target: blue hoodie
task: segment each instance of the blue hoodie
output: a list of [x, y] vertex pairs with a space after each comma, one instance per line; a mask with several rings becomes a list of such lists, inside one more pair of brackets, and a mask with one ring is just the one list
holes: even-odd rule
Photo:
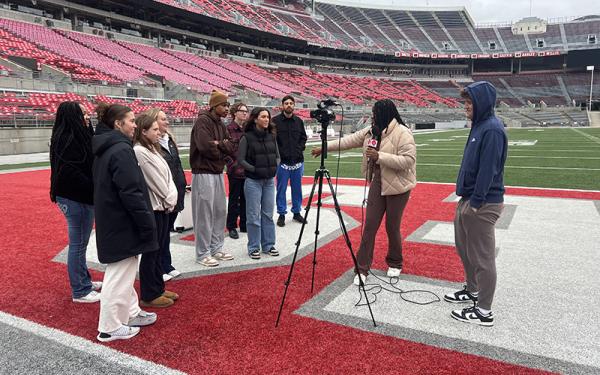
[[473, 103], [473, 116], [471, 130], [465, 147], [456, 185], [456, 194], [469, 200], [471, 207], [478, 209], [485, 203], [499, 203], [503, 202], [504, 189], [503, 176], [508, 147], [507, 136], [502, 122], [494, 115], [494, 108], [496, 100], [496, 91], [493, 85], [485, 81], [472, 83], [465, 88]]

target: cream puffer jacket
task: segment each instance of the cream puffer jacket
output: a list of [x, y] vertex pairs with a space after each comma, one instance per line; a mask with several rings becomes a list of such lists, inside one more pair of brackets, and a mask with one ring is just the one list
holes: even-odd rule
[[[416, 147], [412, 133], [408, 128], [398, 123], [394, 118], [382, 134], [377, 163], [380, 167], [381, 171], [382, 187], [381, 192], [383, 196], [402, 194], [412, 189], [416, 186]], [[363, 146], [363, 157], [362, 161], [361, 172], [366, 175], [367, 169], [367, 158], [365, 154], [368, 142], [372, 137], [371, 128], [368, 127], [353, 134], [343, 138], [339, 141], [331, 141], [327, 143], [329, 151], [346, 150]]]

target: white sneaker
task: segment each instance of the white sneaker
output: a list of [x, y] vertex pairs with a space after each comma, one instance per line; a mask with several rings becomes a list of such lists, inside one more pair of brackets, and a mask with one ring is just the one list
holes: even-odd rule
[[164, 282], [166, 282], [172, 279], [173, 277], [169, 274], [163, 274], [162, 277]]
[[97, 337], [98, 340], [102, 342], [108, 342], [121, 339], [128, 339], [133, 337], [139, 333], [140, 329], [139, 327], [130, 327], [125, 325], [121, 325], [121, 327], [114, 331], [106, 333], [100, 332]]
[[130, 318], [127, 325], [130, 327], [139, 327], [151, 325], [155, 323], [157, 319], [157, 314], [155, 313], [148, 312], [141, 310], [138, 314], [138, 315], [132, 318]]
[[360, 285], [359, 276], [360, 276], [363, 282], [363, 284], [366, 284], [367, 279], [367, 275], [360, 274], [356, 274], [358, 275], [355, 275], [353, 283], [358, 286]]
[[402, 269], [401, 268], [397, 268], [389, 267], [387, 271], [387, 276], [391, 278], [394, 277], [399, 277], [402, 271]]
[[73, 298], [73, 302], [80, 303], [92, 303], [99, 302], [100, 300], [101, 294], [95, 291], [91, 291], [90, 293], [85, 296], [78, 298]]
[[172, 278], [175, 278], [181, 275], [181, 272], [175, 269], [173, 270], [172, 271], [168, 273]]
[[215, 253], [213, 256], [216, 260], [222, 260], [220, 261], [227, 260], [233, 260], [234, 258], [234, 256], [232, 254], [220, 251], [220, 252]]
[[102, 287], [103, 283], [99, 281], [94, 282], [93, 280], [92, 283], [92, 290], [95, 291], [99, 291]]
[[197, 263], [207, 267], [215, 267], [219, 265], [219, 262], [214, 258], [210, 256], [209, 256], [195, 262]]

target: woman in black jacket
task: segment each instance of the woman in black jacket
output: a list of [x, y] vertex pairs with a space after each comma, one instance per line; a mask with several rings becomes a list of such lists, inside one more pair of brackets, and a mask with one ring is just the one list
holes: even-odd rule
[[275, 228], [273, 220], [273, 216], [275, 201], [275, 192], [274, 179], [280, 159], [277, 143], [273, 130], [270, 113], [266, 108], [259, 107], [252, 110], [245, 127], [245, 133], [240, 140], [238, 162], [245, 169], [246, 179], [244, 186], [244, 192], [246, 199], [246, 225], [248, 233], [248, 253], [251, 259], [260, 259], [261, 249], [264, 254], [272, 256], [278, 256], [279, 252], [275, 248]]
[[134, 114], [129, 107], [116, 104], [110, 105], [100, 104], [97, 109], [99, 123], [92, 141], [92, 146], [95, 157], [93, 167], [94, 195], [96, 222], [96, 236], [99, 262], [107, 264], [105, 272], [98, 330], [98, 340], [103, 342], [131, 338], [139, 332], [139, 326], [154, 324], [157, 314], [142, 311], [139, 307], [137, 295], [134, 288], [134, 282], [138, 265], [138, 255], [158, 249], [156, 225], [146, 183], [132, 147], [132, 141], [136, 127]]
[[62, 102], [58, 108], [52, 132], [50, 150], [51, 175], [50, 194], [51, 201], [57, 204], [67, 220], [69, 242], [67, 266], [73, 302], [91, 303], [100, 301], [100, 294], [96, 292], [102, 287], [102, 282], [92, 282], [86, 263], [86, 251], [94, 220], [92, 168], [93, 159], [92, 148], [92, 132], [85, 121], [82, 109], [78, 102]]

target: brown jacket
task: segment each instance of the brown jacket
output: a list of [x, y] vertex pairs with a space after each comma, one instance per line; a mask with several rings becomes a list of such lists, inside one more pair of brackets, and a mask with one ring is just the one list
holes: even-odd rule
[[[404, 193], [412, 189], [416, 186], [416, 147], [412, 133], [409, 129], [398, 123], [394, 118], [382, 135], [379, 150], [379, 158], [377, 162], [381, 169], [382, 188], [381, 191], [382, 196], [395, 195]], [[338, 145], [338, 140], [328, 142], [328, 149], [334, 151], [339, 149], [344, 150], [360, 147], [363, 147], [363, 155], [367, 147], [367, 143], [372, 136], [371, 132], [371, 128], [365, 128], [351, 135], [341, 139], [341, 145]], [[367, 170], [367, 158], [363, 156], [361, 171], [364, 175]]]
[[[226, 155], [234, 155], [234, 145], [230, 140], [230, 136], [226, 128], [219, 117], [215, 114], [209, 111], [201, 110], [191, 132], [190, 147], [190, 164], [193, 174], [219, 174], [223, 173], [225, 162]], [[219, 144], [214, 144], [215, 140]]]

